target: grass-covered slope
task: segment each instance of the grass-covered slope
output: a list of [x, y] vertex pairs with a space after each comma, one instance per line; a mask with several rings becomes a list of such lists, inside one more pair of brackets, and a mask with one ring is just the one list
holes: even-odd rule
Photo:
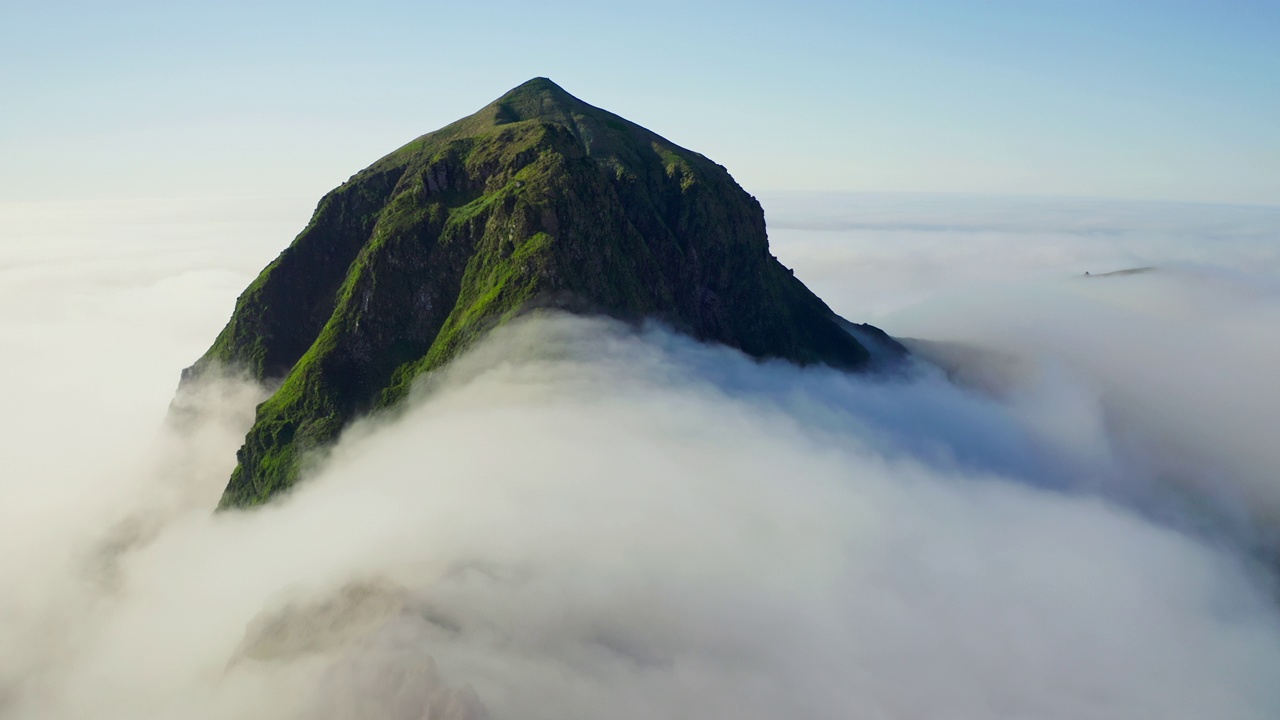
[[191, 378], [213, 363], [242, 367], [261, 380], [282, 383], [259, 408], [222, 501], [222, 507], [256, 504], [293, 485], [306, 451], [328, 444], [353, 417], [401, 400], [414, 378], [442, 365], [491, 328], [532, 307], [555, 307], [634, 320], [652, 316], [700, 339], [728, 344], [753, 355], [854, 369], [868, 362], [868, 351], [843, 329], [829, 308], [769, 254], [762, 209], [720, 166], [617, 116], [581, 102], [545, 78], [518, 87], [474, 115], [418, 139], [375, 163], [323, 198], [307, 228], [241, 295], [231, 320], [208, 351], [185, 375]]

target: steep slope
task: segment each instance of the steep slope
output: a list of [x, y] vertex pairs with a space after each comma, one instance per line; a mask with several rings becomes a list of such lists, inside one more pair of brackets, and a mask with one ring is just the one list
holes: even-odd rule
[[[762, 208], [720, 166], [616, 115], [584, 103], [542, 77], [519, 86], [473, 115], [416, 140], [373, 164], [324, 197], [308, 225], [241, 295], [231, 320], [205, 355], [183, 374], [185, 381], [218, 364], [242, 367], [259, 380], [281, 382], [276, 393], [260, 406], [220, 506], [256, 504], [293, 485], [304, 453], [329, 442], [356, 416], [398, 402], [416, 377], [447, 362], [492, 327], [532, 308], [551, 307], [630, 320], [655, 318], [702, 340], [724, 343], [754, 355], [858, 370], [871, 356], [840, 319], [769, 253]], [[861, 337], [877, 338], [895, 353], [899, 347], [873, 327], [855, 326]]]

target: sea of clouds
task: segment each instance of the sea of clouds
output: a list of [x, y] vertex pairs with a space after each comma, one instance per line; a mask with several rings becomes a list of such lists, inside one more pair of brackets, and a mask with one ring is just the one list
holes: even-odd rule
[[6, 339], [0, 383], [5, 464], [0, 484], [0, 715], [7, 718], [504, 719], [599, 718], [1275, 718], [1280, 711], [1280, 610], [1275, 582], [1280, 535], [1280, 209], [1096, 201], [888, 195], [777, 195], [764, 198], [774, 253], [840, 313], [900, 336], [923, 360], [896, 373], [864, 377], [755, 361], [651, 327], [638, 332], [604, 320], [547, 315], [508, 326], [416, 392], [404, 414], [357, 423], [293, 494], [256, 511], [212, 513], [263, 389], [230, 376], [183, 393], [166, 421], [179, 370], [202, 352], [227, 318], [236, 295], [306, 220], [305, 202], [0, 206], [0, 335]]

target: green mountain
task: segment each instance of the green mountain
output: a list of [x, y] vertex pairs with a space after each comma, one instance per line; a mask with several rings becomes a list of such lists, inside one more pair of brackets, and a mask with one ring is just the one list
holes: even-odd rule
[[724, 343], [753, 356], [858, 369], [868, 365], [871, 353], [854, 335], [897, 354], [901, 347], [873, 327], [851, 325], [837, 316], [769, 253], [762, 208], [721, 166], [616, 115], [584, 103], [543, 77], [517, 87], [475, 114], [415, 140], [357, 174], [322, 199], [308, 225], [241, 295], [231, 319], [204, 356], [184, 372], [184, 383], [217, 364], [243, 368], [260, 380], [282, 384], [258, 410], [220, 507], [258, 504], [295, 483], [304, 453], [331, 442], [353, 418], [400, 401], [415, 378], [448, 362], [488, 330], [524, 312], [543, 307], [603, 314], [630, 321], [653, 317], [700, 340]]

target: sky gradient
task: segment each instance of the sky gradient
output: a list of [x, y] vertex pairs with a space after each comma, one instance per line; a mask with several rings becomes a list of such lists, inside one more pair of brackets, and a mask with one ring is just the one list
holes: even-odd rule
[[621, 114], [721, 163], [750, 191], [839, 190], [1055, 195], [1280, 205], [1280, 5], [1272, 3], [1078, 2], [811, 2], [798, 4], [653, 2], [625, 4], [565, 2], [173, 3], [150, 2], [6, 4], [0, 24], [0, 79], [7, 99], [0, 120], [0, 197], [9, 202], [158, 197], [304, 196], [314, 198], [410, 139], [472, 112], [531, 76], [548, 76], [582, 99]]

